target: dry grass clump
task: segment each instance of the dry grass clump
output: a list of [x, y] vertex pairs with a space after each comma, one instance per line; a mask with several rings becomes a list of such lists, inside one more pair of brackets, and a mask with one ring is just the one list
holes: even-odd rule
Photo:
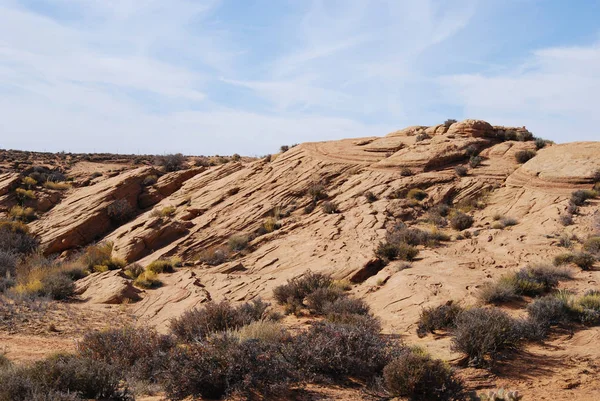
[[165, 273], [170, 273], [174, 272], [174, 268], [181, 265], [181, 260], [176, 257], [166, 259], [159, 259], [152, 262], [146, 267], [146, 271], [148, 271], [156, 274]]
[[36, 199], [35, 191], [31, 190], [27, 190], [22, 188], [17, 188], [15, 191], [16, 196], [19, 201], [23, 202], [28, 200], [32, 200]]
[[186, 159], [180, 152], [176, 154], [170, 154], [166, 155], [156, 156], [154, 163], [159, 166], [160, 166], [167, 172], [172, 172], [180, 170], [184, 168]]
[[30, 207], [23, 207], [18, 205], [14, 205], [9, 211], [9, 215], [14, 219], [23, 222], [27, 223], [36, 220], [37, 216], [34, 209]]
[[66, 190], [71, 189], [72, 185], [70, 183], [66, 182], [62, 182], [46, 181], [43, 186], [48, 189], [54, 190], [58, 190], [62, 191]]
[[591, 190], [576, 190], [578, 191], [574, 191], [571, 195], [570, 202], [571, 203], [577, 206], [583, 206], [586, 202], [587, 200], [591, 199], [595, 199], [598, 195], [597, 191]]
[[228, 246], [231, 251], [235, 252], [239, 252], [247, 248], [249, 243], [249, 239], [248, 235], [242, 234], [236, 234], [232, 236], [231, 236], [228, 241]]
[[427, 192], [418, 188], [414, 188], [409, 190], [406, 196], [408, 199], [412, 199], [417, 201], [421, 201], [427, 198], [428, 196]]
[[157, 217], [166, 218], [171, 217], [175, 214], [176, 210], [176, 206], [166, 206], [159, 209], [153, 209], [151, 213], [152, 218], [153, 217]]
[[587, 238], [583, 244], [583, 249], [587, 252], [591, 253], [592, 254], [600, 255], [600, 236], [592, 236], [588, 238]]
[[90, 272], [104, 272], [110, 270], [120, 269], [126, 266], [126, 262], [123, 260], [118, 258], [112, 257], [113, 244], [110, 242], [106, 242], [88, 246], [84, 251], [79, 258], [79, 261], [85, 265]]
[[339, 213], [339, 208], [337, 202], [327, 201], [322, 204], [322, 209], [325, 214], [334, 214]]
[[217, 266], [228, 261], [230, 256], [230, 252], [228, 248], [223, 246], [214, 246], [203, 251], [198, 255], [198, 259], [201, 263], [205, 263], [212, 266]]

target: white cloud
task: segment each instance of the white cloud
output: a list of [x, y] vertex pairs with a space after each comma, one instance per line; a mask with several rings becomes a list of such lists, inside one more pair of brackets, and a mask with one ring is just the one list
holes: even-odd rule
[[521, 125], [526, 122], [529, 129], [543, 137], [563, 142], [576, 139], [585, 140], [600, 140], [600, 133], [594, 130], [600, 123], [600, 116], [597, 111], [597, 95], [600, 91], [600, 46], [595, 44], [587, 47], [553, 48], [544, 49], [533, 52], [530, 57], [521, 64], [501, 74], [491, 75], [476, 74], [447, 76], [440, 81], [445, 89], [445, 95], [448, 101], [463, 106], [465, 115], [488, 120], [496, 124], [506, 124]]

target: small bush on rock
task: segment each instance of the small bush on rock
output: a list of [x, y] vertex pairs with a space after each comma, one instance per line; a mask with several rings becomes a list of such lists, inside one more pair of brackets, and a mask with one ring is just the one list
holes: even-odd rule
[[460, 212], [456, 212], [450, 219], [450, 226], [456, 230], [461, 231], [469, 228], [473, 225], [474, 221], [473, 217], [464, 213]]
[[421, 337], [425, 336], [429, 333], [434, 333], [436, 330], [453, 328], [455, 325], [455, 321], [457, 317], [464, 309], [451, 301], [447, 303], [436, 307], [425, 308], [421, 311], [417, 329], [417, 334]]
[[536, 156], [536, 152], [532, 150], [522, 150], [515, 153], [515, 158], [517, 162], [522, 164], [525, 163], [531, 159]]

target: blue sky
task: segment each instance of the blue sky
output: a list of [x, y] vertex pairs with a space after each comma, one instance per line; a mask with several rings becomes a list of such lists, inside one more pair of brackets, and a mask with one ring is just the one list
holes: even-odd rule
[[563, 1], [559, 0], [259, 0], [0, 0], [0, 148], [55, 151], [140, 153], [233, 154], [261, 155], [274, 152], [283, 144], [385, 134], [408, 125], [434, 125], [448, 118], [480, 118], [497, 125], [524, 125], [539, 136], [559, 142], [600, 139], [600, 0]]

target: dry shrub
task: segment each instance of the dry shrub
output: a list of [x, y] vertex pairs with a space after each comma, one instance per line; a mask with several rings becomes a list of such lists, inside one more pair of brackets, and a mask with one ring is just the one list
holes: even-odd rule
[[118, 224], [122, 224], [130, 220], [134, 216], [135, 212], [134, 208], [131, 205], [126, 199], [119, 199], [112, 202], [107, 208], [107, 212], [108, 216], [113, 223]]
[[264, 394], [273, 397], [285, 390], [289, 384], [294, 381], [296, 374], [291, 364], [286, 360], [279, 344], [266, 343], [258, 340], [248, 340], [239, 342], [236, 337], [225, 335], [213, 337], [205, 342], [192, 344], [186, 347], [176, 348], [169, 359], [169, 364], [163, 376], [163, 383], [167, 397], [172, 400], [182, 400], [191, 397], [202, 397], [210, 399], [220, 398], [234, 392], [247, 397], [252, 394]]
[[185, 157], [180, 153], [175, 154], [171, 154], [158, 156], [155, 157], [155, 164], [163, 167], [166, 172], [170, 172], [177, 171], [183, 169], [185, 162]]
[[473, 308], [460, 313], [456, 319], [456, 326], [453, 332], [452, 346], [453, 350], [463, 353], [468, 359], [471, 366], [485, 366], [493, 363], [503, 351], [519, 348], [523, 337], [522, 327], [519, 321], [512, 318], [504, 312], [498, 309]]
[[113, 244], [110, 242], [106, 242], [88, 246], [84, 251], [79, 258], [80, 262], [84, 264], [90, 272], [97, 271], [103, 271], [119, 269], [125, 267], [126, 263], [120, 259], [112, 257]]
[[207, 264], [212, 266], [216, 266], [221, 264], [229, 260], [230, 254], [229, 249], [222, 246], [216, 246], [205, 250], [201, 252], [198, 256], [199, 261]]
[[413, 261], [420, 251], [415, 247], [405, 243], [400, 243], [380, 242], [378, 246], [375, 251], [375, 255], [379, 258], [385, 261], [401, 260], [408, 261]]
[[390, 344], [379, 335], [379, 329], [367, 324], [340, 324], [325, 322], [316, 322], [306, 331], [296, 336], [290, 344], [290, 357], [296, 367], [307, 377], [322, 375], [337, 379], [347, 376], [366, 378], [371, 378], [381, 373], [383, 368], [393, 356], [393, 350]]
[[451, 301], [450, 301], [445, 304], [435, 307], [431, 307], [423, 309], [420, 314], [417, 330], [417, 334], [421, 337], [425, 336], [429, 333], [433, 333], [437, 330], [446, 330], [454, 327], [456, 318], [464, 309]]
[[310, 294], [318, 289], [331, 287], [333, 280], [329, 275], [308, 271], [302, 276], [291, 279], [285, 284], [276, 287], [273, 291], [274, 298], [279, 304], [284, 305], [303, 306], [305, 298]]
[[570, 202], [575, 205], [578, 206], [582, 206], [585, 204], [587, 200], [596, 198], [597, 196], [597, 192], [592, 190], [576, 190], [578, 191], [574, 191], [571, 195]]
[[146, 267], [146, 271], [148, 271], [156, 274], [165, 273], [170, 273], [174, 272], [174, 268], [179, 264], [179, 260], [176, 258], [172, 258], [168, 259], [159, 259], [152, 262]]
[[249, 303], [243, 304], [237, 307], [232, 306], [229, 302], [225, 301], [218, 303], [214, 302], [210, 302], [201, 308], [197, 308], [187, 311], [178, 318], [171, 320], [170, 329], [173, 334], [182, 341], [191, 342], [204, 339], [210, 334], [220, 332], [237, 329], [256, 321], [272, 319], [274, 315], [268, 313], [269, 304], [265, 303], [261, 299], [256, 299]]
[[323, 314], [325, 307], [334, 302], [344, 295], [341, 291], [331, 286], [327, 287], [319, 288], [307, 295], [305, 299], [305, 302], [310, 312], [318, 315]]
[[36, 220], [37, 216], [34, 209], [30, 207], [23, 207], [18, 205], [14, 205], [9, 211], [9, 215], [14, 219], [26, 223]]
[[474, 221], [473, 217], [457, 210], [452, 216], [450, 220], [450, 226], [456, 230], [461, 231], [469, 228], [473, 225]]
[[414, 188], [410, 190], [409, 190], [406, 196], [409, 199], [413, 199], [419, 201], [421, 201], [427, 198], [428, 196], [427, 192], [418, 188]]
[[461, 165], [454, 167], [454, 170], [457, 176], [462, 177], [467, 176], [468, 172], [468, 170], [465, 166]]
[[587, 239], [586, 240], [583, 245], [583, 249], [588, 252], [594, 254], [600, 254], [600, 236], [592, 236]]
[[339, 208], [337, 203], [335, 202], [327, 201], [322, 204], [322, 209], [325, 214], [334, 214], [339, 213]]
[[0, 220], [0, 250], [23, 255], [32, 253], [36, 251], [39, 245], [39, 240], [30, 234], [29, 229], [26, 225], [20, 222], [4, 221]]
[[434, 400], [449, 401], [465, 399], [462, 382], [445, 362], [430, 357], [422, 352], [410, 350], [406, 351], [386, 365], [383, 371], [384, 384], [387, 390], [392, 396], [401, 397], [407, 397], [413, 400], [420, 400], [425, 401]]
[[238, 252], [243, 250], [247, 248], [249, 242], [249, 238], [247, 235], [243, 234], [238, 234], [231, 236], [228, 241], [228, 246], [231, 251]]
[[566, 264], [572, 263], [577, 265], [583, 270], [591, 270], [596, 260], [594, 256], [586, 252], [574, 252], [570, 253], [566, 253], [558, 255], [554, 258], [554, 266], [560, 266]]
[[90, 359], [102, 361], [118, 368], [132, 378], [154, 382], [158, 381], [158, 374], [164, 369], [169, 351], [175, 347], [174, 339], [169, 336], [158, 334], [154, 329], [146, 327], [130, 327], [121, 328], [87, 333], [78, 344], [78, 352], [83, 356]]
[[162, 286], [162, 282], [158, 279], [157, 274], [150, 271], [145, 271], [138, 275], [135, 279], [133, 284], [138, 287], [145, 289], [152, 289], [157, 288]]
[[515, 158], [517, 162], [522, 164], [525, 163], [531, 159], [536, 156], [536, 152], [532, 150], [522, 150], [515, 153]]

